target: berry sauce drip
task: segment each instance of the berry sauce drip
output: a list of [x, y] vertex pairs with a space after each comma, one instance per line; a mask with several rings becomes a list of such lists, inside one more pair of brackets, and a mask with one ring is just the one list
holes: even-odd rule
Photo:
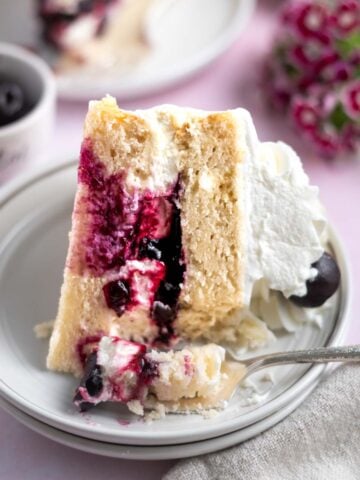
[[87, 350], [91, 347], [92, 351], [96, 350], [96, 346], [94, 349], [94, 345], [95, 345], [99, 342], [103, 335], [104, 334], [100, 333], [96, 335], [91, 335], [84, 338], [77, 344], [77, 351], [78, 357], [83, 367], [85, 366], [87, 360], [88, 354]]
[[[173, 324], [177, 314], [179, 293], [184, 279], [185, 266], [182, 249], [181, 236], [180, 210], [178, 206], [180, 187], [179, 180], [171, 190], [160, 196], [156, 196], [151, 192], [132, 191], [130, 195], [126, 190], [122, 173], [106, 175], [105, 166], [95, 159], [90, 140], [85, 140], [82, 147], [79, 171], [79, 182], [87, 186], [87, 192], [81, 201], [80, 207], [90, 219], [87, 227], [88, 233], [85, 243], [82, 269], [98, 277], [109, 271], [113, 273], [122, 272], [103, 287], [104, 298], [108, 307], [114, 310], [119, 317], [126, 311], [137, 305], [138, 298], [134, 282], [135, 275], [146, 276], [149, 282], [147, 292], [151, 317], [158, 327], [158, 335], [155, 341], [162, 344], [168, 344], [174, 334]], [[134, 268], [134, 261], [146, 260], [151, 263], [151, 268], [146, 271]]]

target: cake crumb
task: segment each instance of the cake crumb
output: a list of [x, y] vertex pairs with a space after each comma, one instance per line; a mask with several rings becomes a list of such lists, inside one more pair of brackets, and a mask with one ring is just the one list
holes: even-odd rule
[[46, 321], [35, 325], [33, 329], [37, 338], [41, 338], [45, 339], [50, 337], [54, 327], [55, 320], [50, 320], [52, 321]]
[[215, 417], [219, 414], [219, 410], [213, 409], [209, 409], [211, 410], [205, 410], [201, 412], [202, 416], [206, 419], [210, 419]]
[[131, 412], [141, 416], [144, 416], [144, 408], [142, 404], [141, 404], [139, 400], [132, 400], [128, 402], [127, 401], [127, 406]]
[[166, 409], [164, 405], [160, 403], [157, 403], [154, 410], [152, 410], [145, 415], [145, 419], [146, 423], [152, 423], [153, 420], [158, 420], [156, 419], [164, 418], [166, 414]]

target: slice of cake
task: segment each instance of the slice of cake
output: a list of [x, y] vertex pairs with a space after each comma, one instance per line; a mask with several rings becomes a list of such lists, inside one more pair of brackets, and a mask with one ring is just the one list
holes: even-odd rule
[[[299, 311], [322, 304], [338, 289], [339, 271], [333, 258], [326, 252], [326, 223], [316, 189], [310, 186], [297, 155], [285, 144], [259, 144], [249, 113], [241, 109], [222, 112], [208, 112], [171, 106], [163, 106], [143, 111], [129, 112], [119, 109], [114, 98], [107, 97], [101, 101], [90, 102], [81, 152], [71, 235], [58, 313], [51, 339], [47, 363], [50, 369], [81, 375], [88, 357], [96, 353], [96, 365], [102, 366], [103, 337], [115, 339], [113, 352], [116, 359], [120, 358], [118, 352], [131, 341], [137, 357], [153, 359], [159, 354], [167, 363], [184, 364], [186, 353], [157, 353], [154, 349], [168, 350], [176, 346], [180, 340], [222, 342], [236, 347], [253, 348], [266, 344], [273, 336], [266, 323], [266, 302], [274, 302], [274, 297], [296, 304]], [[162, 387], [163, 376], [161, 367], [142, 394], [130, 394], [133, 401], [156, 397]], [[78, 392], [78, 403], [92, 403], [82, 385]], [[98, 400], [121, 398], [105, 387]], [[203, 380], [211, 385], [211, 378], [198, 379], [195, 374], [194, 384], [200, 385]], [[253, 310], [257, 297], [262, 299], [262, 309]], [[208, 350], [198, 350], [195, 356], [198, 362]], [[106, 385], [123, 384], [122, 375]], [[141, 382], [144, 375], [140, 367], [135, 367]], [[179, 394], [168, 398], [178, 404]], [[205, 384], [198, 391], [205, 391]]]
[[92, 66], [107, 68], [120, 64], [124, 65], [135, 63], [145, 55], [149, 49], [149, 43], [147, 37], [147, 17], [151, 7], [161, 0], [38, 0], [38, 13], [41, 23], [42, 37], [46, 45], [51, 46], [57, 54], [55, 64], [57, 70], [64, 70], [76, 67]]

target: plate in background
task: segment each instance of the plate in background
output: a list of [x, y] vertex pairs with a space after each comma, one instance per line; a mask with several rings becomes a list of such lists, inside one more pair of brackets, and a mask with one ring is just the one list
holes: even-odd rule
[[[85, 72], [71, 72], [58, 75], [58, 90], [61, 97], [69, 99], [82, 99], [99, 98], [109, 93], [122, 99], [128, 99], [158, 91], [184, 79], [209, 64], [227, 49], [237, 38], [249, 20], [255, 7], [255, 0], [179, 0], [173, 2], [169, 2], [169, 6], [160, 17], [160, 21], [150, 26], [153, 48], [145, 60], [127, 71], [112, 70], [95, 72], [91, 75]], [[0, 5], [0, 40], [20, 43], [35, 47], [38, 43], [38, 33], [33, 0], [1, 0]], [[183, 17], [187, 22], [179, 21]]]
[[[164, 445], [185, 443], [207, 439], [227, 434], [256, 423], [284, 407], [298, 397], [317, 379], [325, 366], [286, 366], [273, 368], [274, 385], [263, 403], [245, 406], [240, 404], [239, 397], [235, 395], [226, 409], [213, 418], [206, 419], [198, 415], [169, 415], [149, 425], [129, 412], [124, 406], [113, 404], [102, 405], [85, 414], [79, 414], [70, 401], [77, 382], [71, 376], [47, 371], [44, 365], [49, 342], [36, 339], [33, 330], [34, 325], [55, 317], [62, 278], [62, 273], [68, 242], [67, 237], [76, 185], [76, 162], [68, 162], [56, 167], [47, 167], [15, 181], [5, 189], [0, 198], [0, 395], [19, 409], [45, 423], [73, 434], [105, 442], [136, 445]], [[329, 314], [322, 329], [313, 324], [304, 324], [294, 334], [281, 334], [273, 344], [255, 353], [260, 354], [274, 351], [289, 350], [339, 344], [347, 321], [347, 308], [349, 297], [347, 268], [341, 247], [333, 234], [332, 243], [342, 271], [342, 283], [336, 306]]]

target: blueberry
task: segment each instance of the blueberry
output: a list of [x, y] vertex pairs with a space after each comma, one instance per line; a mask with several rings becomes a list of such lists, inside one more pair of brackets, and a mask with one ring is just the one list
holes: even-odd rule
[[156, 320], [159, 325], [165, 325], [174, 320], [176, 315], [173, 308], [172, 308], [168, 305], [163, 303], [160, 301], [155, 301], [153, 306], [153, 310], [152, 315]]
[[325, 252], [319, 260], [313, 264], [311, 267], [317, 270], [317, 275], [313, 279], [306, 281], [307, 293], [303, 297], [295, 296], [291, 296], [290, 299], [293, 303], [301, 307], [319, 307], [329, 298], [335, 293], [339, 286], [341, 276], [339, 268], [336, 262], [331, 255]]
[[19, 85], [13, 82], [0, 82], [0, 126], [6, 125], [20, 118], [25, 112], [25, 104], [24, 95], [22, 90]]
[[139, 254], [140, 258], [147, 258], [157, 260], [162, 260], [161, 241], [157, 239], [153, 239], [143, 238], [140, 245], [139, 250]]
[[128, 283], [124, 280], [118, 280], [107, 283], [103, 288], [103, 291], [105, 298], [107, 306], [112, 309], [120, 316], [123, 314], [130, 299], [130, 289]]
[[[90, 396], [94, 397], [100, 394], [103, 388], [102, 373], [102, 369], [100, 365], [97, 365], [97, 352], [95, 351], [88, 356], [85, 367], [83, 376], [80, 382], [80, 387], [85, 387], [87, 391]], [[90, 402], [82, 401], [82, 395], [78, 388], [75, 393], [74, 402], [78, 404], [80, 411], [83, 412], [88, 410], [94, 405]]]
[[167, 281], [163, 281], [160, 285], [158, 290], [156, 294], [156, 299], [163, 303], [164, 304], [172, 306], [175, 306], [177, 302], [180, 292], [180, 288], [179, 284], [175, 285], [172, 283]]
[[158, 363], [151, 360], [148, 360], [145, 356], [142, 360], [141, 370], [142, 380], [143, 378], [144, 383], [148, 384], [154, 378], [159, 376], [159, 365]]
[[103, 387], [102, 376], [102, 372], [101, 367], [97, 365], [91, 372], [91, 373], [88, 377], [85, 382], [85, 386], [90, 396], [97, 396], [101, 392]]

